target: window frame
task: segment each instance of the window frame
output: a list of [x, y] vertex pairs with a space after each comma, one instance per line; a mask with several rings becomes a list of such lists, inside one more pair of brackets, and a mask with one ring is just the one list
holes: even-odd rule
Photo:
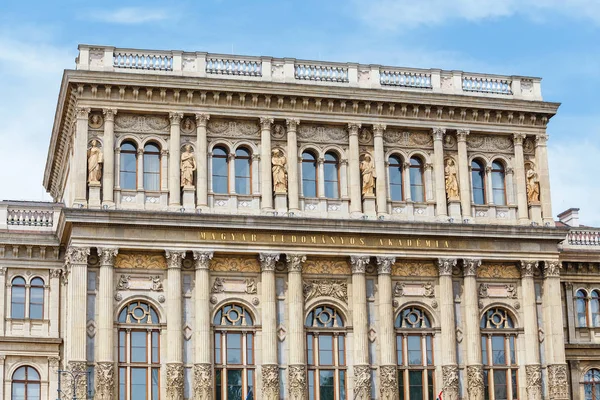
[[[491, 164], [491, 169], [492, 195], [492, 200], [495, 205], [503, 206], [507, 205], [506, 176], [506, 168], [505, 163], [499, 160], [494, 160]], [[494, 176], [498, 176], [494, 174], [501, 174], [502, 184], [502, 188], [498, 188], [494, 185], [495, 181]], [[502, 202], [496, 202], [496, 193], [501, 191], [502, 195]], [[497, 167], [498, 164], [501, 167]]]
[[[143, 167], [142, 178], [143, 186], [145, 191], [160, 191], [161, 189], [162, 172], [161, 151], [161, 146], [157, 143], [153, 141], [149, 141], [144, 145], [143, 158]], [[158, 163], [158, 172], [149, 172], [148, 167], [147, 156], [156, 156]], [[146, 187], [146, 176], [157, 176], [158, 182], [157, 189], [151, 189]], [[148, 146], [154, 146], [156, 149], [156, 151], [152, 150], [147, 150]]]
[[[306, 198], [319, 198], [319, 183], [318, 158], [315, 153], [309, 150], [304, 150], [301, 155], [301, 162], [302, 184], [302, 196]], [[314, 169], [314, 179], [307, 179], [304, 167], [305, 164], [311, 164]], [[306, 195], [305, 185], [310, 182], [314, 185], [314, 189], [315, 197]], [[310, 156], [314, 159], [310, 160], [305, 158], [305, 154]]]
[[[137, 190], [138, 182], [138, 147], [136, 143], [130, 140], [126, 140], [121, 143], [120, 148], [119, 157], [119, 188], [122, 190]], [[125, 162], [125, 157], [133, 155], [134, 165], [134, 169], [130, 171], [131, 170], [124, 170]], [[129, 175], [127, 174], [133, 174], [135, 178], [133, 187], [124, 187], [124, 177]], [[131, 145], [133, 148], [133, 150], [129, 149], [123, 149], [127, 145]]]
[[[253, 180], [252, 167], [252, 151], [248, 147], [244, 146], [240, 146], [235, 150], [234, 163], [234, 181], [235, 193], [244, 196], [248, 196], [252, 195], [252, 184]], [[238, 176], [238, 161], [242, 161], [247, 159], [248, 176]], [[247, 193], [240, 193], [237, 188], [238, 184], [238, 179], [243, 180], [246, 182], [248, 188]], [[244, 151], [248, 155], [238, 155], [238, 151]]]
[[[409, 160], [409, 179], [411, 195], [411, 201], [418, 203], [425, 203], [427, 200], [427, 194], [425, 178], [424, 167], [425, 163], [423, 158], [418, 155], [412, 155]], [[413, 171], [417, 171], [419, 175], [421, 181], [421, 185], [413, 184]], [[417, 200], [415, 197], [416, 189], [413, 194], [413, 188], [421, 188], [422, 190], [422, 199]], [[419, 164], [413, 164], [413, 160]]]
[[[12, 372], [11, 379], [11, 399], [15, 396], [14, 392], [15, 388], [15, 384], [18, 385], [23, 385], [24, 391], [24, 400], [30, 400], [34, 399], [39, 400], [41, 399], [41, 376], [38, 370], [32, 366], [28, 365], [21, 365]], [[28, 387], [33, 385], [37, 385], [39, 397], [30, 399]], [[15, 379], [14, 377], [21, 369], [25, 369], [25, 379]], [[33, 370], [37, 375], [37, 380], [29, 379], [29, 370]]]
[[[487, 205], [487, 187], [486, 189], [487, 178], [485, 168], [485, 163], [481, 160], [477, 158], [471, 160], [470, 173], [471, 171], [471, 182], [472, 200], [474, 205]], [[481, 177], [481, 182], [482, 188], [475, 187], [475, 181], [473, 178], [476, 173]], [[483, 202], [477, 202], [476, 195], [475, 196], [476, 191], [480, 193]]]
[[[24, 320], [28, 318], [27, 295], [28, 297], [27, 283], [26, 279], [19, 275], [12, 277], [11, 282], [11, 300], [10, 319], [19, 319]], [[23, 296], [23, 302], [15, 302], [15, 287], [18, 291], [22, 290]], [[22, 305], [22, 316], [15, 316], [15, 305]], [[16, 280], [22, 280], [24, 283], [15, 283]]]
[[[30, 280], [28, 294], [28, 308], [27, 306], [28, 312], [27, 317], [31, 320], [44, 320], [45, 314], [44, 306], [45, 306], [46, 285], [44, 279], [38, 276], [35, 276]], [[32, 290], [37, 289], [41, 290], [41, 303], [37, 302], [35, 304], [32, 300]], [[40, 306], [41, 314], [39, 318], [35, 317], [31, 317], [32, 305], [36, 305]], [[41, 284], [33, 282], [37, 280], [41, 281]]]
[[[323, 163], [324, 175], [324, 194], [325, 198], [332, 200], [337, 200], [341, 198], [340, 163], [340, 156], [336, 152], [332, 151], [327, 151], [325, 155]], [[327, 172], [328, 166], [335, 168], [336, 175], [336, 179], [335, 181], [327, 179]], [[332, 190], [327, 188], [335, 182], [336, 190], [333, 197], [326, 195]], [[328, 160], [328, 156], [332, 157], [335, 160]]]
[[[389, 196], [392, 202], [400, 202], [405, 200], [404, 175], [404, 165], [403, 158], [396, 154], [391, 154], [388, 158], [388, 170], [389, 192]], [[392, 183], [392, 175], [391, 171], [396, 168], [399, 169], [400, 183]], [[392, 189], [393, 185], [400, 188], [400, 199], [394, 198]], [[390, 161], [394, 158], [395, 162]]]
[[[594, 393], [597, 391], [600, 391], [600, 369], [596, 368], [591, 368], [583, 374], [583, 378], [581, 384], [583, 385], [584, 395], [584, 400], [599, 400], [600, 396], [596, 396]], [[591, 386], [590, 393], [593, 395], [590, 397], [587, 396], [587, 386]]]
[[[581, 328], [586, 328], [590, 326], [589, 298], [588, 294], [586, 290], [580, 288], [580, 289], [576, 290], [574, 298], [575, 306], [575, 313], [576, 327]], [[581, 324], [579, 308], [580, 305], [583, 305], [583, 311], [585, 316], [585, 320], [584, 324]]]
[[[217, 145], [212, 148], [211, 155], [211, 189], [212, 193], [219, 195], [229, 194], [231, 190], [229, 179], [230, 178], [229, 163], [230, 162], [228, 148], [223, 145]], [[226, 175], [217, 175], [215, 172], [215, 159], [225, 160], [225, 165]], [[226, 184], [226, 191], [215, 191], [215, 177], [225, 178]], [[216, 149], [217, 150], [223, 151], [224, 155], [220, 154], [215, 154]]]

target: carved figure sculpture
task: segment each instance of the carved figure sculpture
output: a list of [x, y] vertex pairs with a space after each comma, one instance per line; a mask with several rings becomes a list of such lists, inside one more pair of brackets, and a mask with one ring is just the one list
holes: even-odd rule
[[91, 147], [88, 151], [87, 157], [88, 157], [88, 184], [99, 183], [101, 179], [102, 173], [103, 154], [101, 150], [97, 146], [98, 142], [96, 140], [92, 140]]
[[459, 200], [459, 189], [457, 175], [457, 169], [454, 160], [448, 159], [445, 166], [445, 187], [447, 194], [449, 200]]
[[287, 160], [283, 152], [279, 149], [274, 149], [272, 152], [272, 164], [273, 186], [275, 193], [287, 193], [287, 173], [286, 168]]
[[540, 201], [539, 194], [539, 181], [537, 177], [537, 174], [532, 168], [528, 169], [526, 176], [527, 178], [527, 186], [526, 184], [528, 203], [536, 203]]
[[367, 154], [362, 157], [360, 164], [360, 168], [362, 179], [362, 196], [370, 196], [374, 195], [375, 179], [375, 174], [374, 165], [371, 156]]
[[180, 165], [181, 173], [181, 186], [183, 187], [190, 188], [194, 186], [193, 181], [193, 174], [196, 169], [196, 163], [193, 151], [191, 145], [187, 144], [184, 149], [186, 150], [181, 154], [181, 161]]

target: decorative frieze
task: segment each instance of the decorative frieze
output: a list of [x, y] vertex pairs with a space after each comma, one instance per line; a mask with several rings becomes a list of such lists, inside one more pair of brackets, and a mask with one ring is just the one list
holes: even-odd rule
[[157, 133], [168, 134], [170, 123], [169, 118], [165, 115], [156, 114], [154, 115], [141, 115], [125, 113], [120, 113], [115, 116], [115, 132], [148, 133]]
[[519, 271], [514, 263], [483, 263], [477, 271], [477, 278], [483, 278], [506, 279], [519, 279], [521, 275]]
[[424, 132], [413, 132], [403, 131], [393, 128], [388, 128], [383, 135], [384, 143], [389, 146], [396, 146], [406, 148], [433, 148], [433, 139], [430, 133]]
[[343, 126], [325, 125], [303, 124], [298, 127], [298, 131], [297, 133], [299, 142], [324, 143], [348, 144], [348, 131]]
[[319, 297], [332, 297], [347, 303], [348, 301], [348, 289], [347, 282], [342, 280], [311, 280], [309, 281], [304, 281], [303, 286], [303, 290], [305, 301], [307, 301]]
[[218, 256], [213, 258], [210, 264], [210, 270], [216, 272], [234, 272], [257, 273], [261, 270], [259, 261], [256, 257], [248, 256], [236, 256], [220, 257]]
[[207, 136], [212, 137], [216, 137], [223, 138], [221, 137], [236, 138], [259, 138], [261, 130], [258, 119], [254, 121], [242, 120], [229, 120], [216, 118], [214, 119], [210, 119], [207, 124]]
[[553, 364], [547, 366], [548, 372], [548, 391], [550, 400], [561, 399], [569, 399], [568, 392], [567, 367], [566, 364]]
[[468, 151], [476, 152], [484, 152], [501, 153], [514, 154], [514, 145], [513, 140], [510, 136], [488, 135], [482, 135], [470, 134], [467, 139], [467, 147]]
[[130, 269], [167, 269], [167, 265], [165, 257], [159, 254], [145, 253], [118, 253], [114, 264], [115, 268]]
[[347, 262], [343, 260], [336, 259], [316, 258], [309, 258], [302, 266], [302, 273], [306, 274], [325, 275], [323, 274], [332, 275], [351, 275], [351, 270]]

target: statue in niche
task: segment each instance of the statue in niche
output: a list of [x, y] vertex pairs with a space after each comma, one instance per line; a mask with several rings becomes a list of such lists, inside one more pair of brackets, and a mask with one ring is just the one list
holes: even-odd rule
[[360, 164], [360, 167], [362, 183], [362, 196], [374, 196], [375, 178], [375, 172], [374, 165], [372, 159], [370, 155], [367, 154], [362, 157]]
[[190, 188], [194, 187], [193, 180], [193, 174], [196, 169], [196, 165], [195, 156], [193, 151], [191, 145], [187, 144], [184, 148], [185, 151], [181, 154], [181, 161], [180, 165], [181, 175], [181, 186], [185, 188]]
[[445, 187], [447, 194], [449, 200], [459, 200], [459, 189], [457, 175], [457, 170], [456, 165], [453, 159], [447, 159], [444, 171], [445, 173]]
[[530, 204], [534, 203], [538, 203], [540, 200], [539, 185], [539, 181], [537, 177], [537, 173], [530, 167], [527, 171], [526, 175], [527, 181], [526, 188], [528, 201]]
[[99, 184], [101, 179], [102, 173], [103, 154], [101, 150], [97, 147], [98, 143], [96, 139], [92, 140], [90, 149], [88, 149], [87, 157], [88, 175], [88, 184]]
[[278, 149], [274, 149], [272, 152], [272, 164], [273, 186], [275, 193], [287, 193], [287, 173], [286, 168], [287, 160], [282, 150]]

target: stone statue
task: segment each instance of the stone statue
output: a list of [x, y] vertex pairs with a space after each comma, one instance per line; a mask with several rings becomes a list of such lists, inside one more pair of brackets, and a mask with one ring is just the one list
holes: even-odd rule
[[193, 174], [196, 169], [196, 164], [195, 157], [191, 145], [185, 145], [185, 151], [182, 153], [180, 166], [181, 172], [181, 186], [185, 188], [189, 188], [194, 187], [193, 180]]
[[91, 144], [91, 147], [88, 151], [87, 158], [88, 156], [88, 183], [93, 184], [100, 183], [102, 172], [103, 154], [101, 150], [97, 147], [98, 142], [94, 139]]
[[526, 184], [528, 203], [538, 203], [540, 200], [539, 185], [539, 181], [537, 177], [537, 173], [531, 168], [529, 168], [526, 175], [527, 181], [527, 186]]
[[459, 200], [459, 191], [457, 175], [457, 169], [454, 160], [450, 159], [447, 159], [444, 171], [445, 173], [445, 187], [447, 194], [449, 200]]
[[362, 157], [360, 164], [360, 168], [362, 179], [362, 196], [374, 196], [375, 178], [375, 172], [373, 163], [372, 159], [370, 155], [367, 154]]
[[287, 175], [286, 166], [287, 160], [283, 152], [279, 149], [274, 149], [272, 152], [272, 165], [273, 183], [274, 193], [287, 193]]

